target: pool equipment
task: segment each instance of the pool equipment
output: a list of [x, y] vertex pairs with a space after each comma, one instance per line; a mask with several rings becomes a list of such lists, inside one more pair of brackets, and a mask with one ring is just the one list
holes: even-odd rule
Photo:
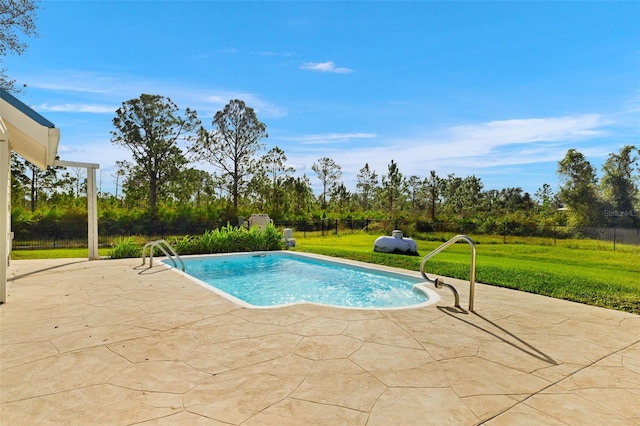
[[248, 222], [249, 228], [251, 228], [255, 226], [259, 226], [260, 227], [264, 230], [268, 224], [272, 223], [272, 221], [269, 216], [268, 214], [253, 214], [249, 217]]
[[295, 247], [296, 245], [296, 241], [294, 237], [293, 239], [293, 233], [292, 229], [288, 228], [285, 228], [283, 234], [283, 240], [284, 242], [287, 247]]

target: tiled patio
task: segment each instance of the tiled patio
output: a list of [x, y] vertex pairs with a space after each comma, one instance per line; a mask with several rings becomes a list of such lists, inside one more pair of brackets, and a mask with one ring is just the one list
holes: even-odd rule
[[[640, 425], [640, 316], [633, 315], [479, 284], [476, 288], [475, 313], [454, 311], [450, 291], [439, 290], [443, 300], [436, 306], [394, 311], [347, 310], [307, 305], [267, 310], [243, 309], [165, 267], [141, 268], [139, 259], [91, 261], [70, 259], [11, 262], [9, 302], [0, 307], [0, 422], [3, 426], [52, 424], [161, 425], [424, 425], [429, 424], [486, 425], [584, 425], [589, 424]], [[463, 306], [467, 304], [468, 284], [459, 283]]]

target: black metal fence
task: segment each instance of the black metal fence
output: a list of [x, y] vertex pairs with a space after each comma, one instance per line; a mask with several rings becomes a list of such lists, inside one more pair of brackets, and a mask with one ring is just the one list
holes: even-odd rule
[[[304, 236], [308, 233], [334, 234], [362, 232], [377, 233], [381, 235], [391, 235], [392, 229], [401, 229], [407, 236], [418, 235], [423, 236], [433, 234], [477, 234], [498, 236], [506, 244], [513, 242], [520, 236], [545, 238], [549, 244], [555, 244], [560, 240], [579, 238], [586, 238], [609, 242], [615, 250], [615, 244], [640, 245], [640, 228], [576, 228], [553, 226], [524, 227], [520, 225], [501, 224], [489, 228], [471, 223], [455, 223], [365, 219], [359, 220], [325, 220], [303, 221], [275, 221], [274, 225], [279, 228], [290, 228], [298, 235]], [[87, 247], [88, 226], [85, 219], [72, 222], [49, 222], [45, 227], [40, 224], [22, 224], [14, 229], [13, 249], [38, 249]], [[208, 222], [185, 222], [169, 227], [165, 225], [157, 226], [132, 223], [122, 233], [122, 225], [118, 226], [118, 232], [107, 223], [99, 223], [99, 247], [110, 247], [116, 244], [119, 239], [131, 236], [139, 236], [146, 239], [159, 238], [172, 238], [190, 235], [202, 235], [205, 231], [220, 228], [228, 223]]]

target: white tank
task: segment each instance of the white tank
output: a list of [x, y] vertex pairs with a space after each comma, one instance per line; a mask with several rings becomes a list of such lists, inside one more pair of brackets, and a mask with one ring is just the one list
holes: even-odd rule
[[417, 243], [412, 239], [407, 237], [403, 237], [403, 233], [398, 230], [394, 230], [391, 236], [382, 236], [377, 238], [374, 242], [374, 252], [392, 253], [417, 254]]

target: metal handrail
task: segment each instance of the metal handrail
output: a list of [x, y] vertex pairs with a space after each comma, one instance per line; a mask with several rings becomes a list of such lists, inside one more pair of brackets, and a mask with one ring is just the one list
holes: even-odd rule
[[146, 251], [149, 246], [149, 268], [153, 268], [153, 254], [156, 247], [163, 252], [168, 259], [170, 259], [173, 264], [173, 266], [177, 268], [177, 264], [175, 260], [176, 258], [180, 262], [182, 271], [185, 271], [185, 266], [183, 261], [173, 247], [164, 239], [160, 239], [149, 242], [145, 244], [142, 250], [142, 264], [144, 265], [146, 262]]
[[422, 259], [420, 266], [420, 271], [423, 277], [429, 282], [435, 285], [436, 288], [440, 288], [444, 286], [450, 289], [453, 293], [455, 297], [455, 307], [460, 308], [458, 291], [453, 286], [445, 282], [440, 278], [432, 279], [428, 277], [424, 271], [424, 268], [427, 261], [434, 256], [450, 246], [461, 240], [466, 241], [471, 247], [470, 287], [469, 296], [469, 311], [473, 313], [474, 307], [475, 279], [476, 257], [476, 249], [475, 242], [469, 237], [465, 235], [457, 235], [431, 252]]

